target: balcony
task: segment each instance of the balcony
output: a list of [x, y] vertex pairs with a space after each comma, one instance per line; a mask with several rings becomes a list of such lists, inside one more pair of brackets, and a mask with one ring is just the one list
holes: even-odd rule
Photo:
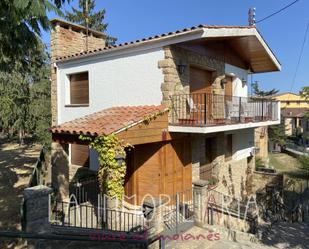
[[[196, 127], [203, 128], [203, 133], [207, 133], [205, 128], [224, 127], [221, 131], [226, 130], [256, 127], [265, 125], [280, 124], [280, 105], [278, 101], [269, 99], [240, 97], [202, 93], [195, 93], [193, 94], [187, 94], [175, 95], [171, 97], [171, 106], [169, 128], [170, 131], [180, 131], [178, 127]], [[217, 129], [208, 129], [209, 132], [220, 131]]]

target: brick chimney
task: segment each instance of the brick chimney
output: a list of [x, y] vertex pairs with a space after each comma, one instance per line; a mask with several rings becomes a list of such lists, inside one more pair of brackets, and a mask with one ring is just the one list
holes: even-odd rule
[[[57, 125], [57, 81], [56, 77], [57, 73], [54, 63], [58, 57], [70, 55], [82, 52], [87, 51], [86, 43], [86, 27], [69, 22], [64, 20], [58, 19], [52, 19], [51, 22], [52, 26], [50, 38], [51, 50], [51, 60], [52, 64], [51, 73], [51, 98], [52, 126]], [[90, 29], [88, 29], [88, 51], [100, 48], [104, 48], [106, 45], [106, 36], [104, 33], [100, 32]]]

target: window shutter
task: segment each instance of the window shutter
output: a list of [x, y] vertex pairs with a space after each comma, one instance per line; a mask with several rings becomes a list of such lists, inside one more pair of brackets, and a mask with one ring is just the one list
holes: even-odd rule
[[87, 145], [71, 144], [71, 164], [72, 164], [85, 167], [89, 167], [89, 148]]
[[70, 104], [89, 104], [89, 87], [88, 72], [86, 72], [82, 73], [74, 74], [70, 75]]

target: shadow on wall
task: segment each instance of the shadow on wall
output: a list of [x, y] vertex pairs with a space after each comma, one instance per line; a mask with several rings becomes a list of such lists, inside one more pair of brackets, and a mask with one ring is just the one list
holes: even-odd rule
[[52, 186], [53, 188], [61, 199], [64, 200], [68, 199], [69, 195], [69, 163], [67, 151], [67, 145], [62, 145], [58, 143], [52, 143], [51, 152], [52, 177]]

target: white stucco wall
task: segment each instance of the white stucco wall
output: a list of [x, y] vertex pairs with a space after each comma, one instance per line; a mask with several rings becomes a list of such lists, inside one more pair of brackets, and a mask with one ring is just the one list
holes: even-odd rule
[[236, 76], [234, 77], [233, 78], [233, 96], [246, 97], [248, 96], [248, 88], [247, 84], [248, 83], [244, 84], [242, 83], [242, 79], [245, 79], [247, 83], [247, 80], [248, 75], [247, 70], [225, 63], [225, 73], [228, 74], [232, 74]]
[[240, 160], [248, 157], [252, 155], [253, 150], [254, 146], [254, 129], [240, 129], [242, 130], [233, 131], [232, 133], [228, 133], [228, 132], [225, 134], [233, 134], [233, 144], [232, 146], [233, 150], [233, 154], [232, 159], [235, 160]]
[[[164, 59], [164, 51], [160, 48], [156, 48], [139, 52], [133, 52], [129, 54], [121, 55], [108, 55], [108, 57], [96, 57], [83, 62], [72, 62], [59, 64], [57, 77], [58, 81], [57, 87], [58, 93], [58, 124], [107, 108], [114, 106], [135, 105], [159, 105], [162, 99], [162, 95], [160, 87], [163, 80], [162, 70], [158, 68], [158, 61]], [[66, 104], [69, 104], [69, 80], [68, 75], [70, 74], [89, 71], [89, 107], [65, 107]]]

